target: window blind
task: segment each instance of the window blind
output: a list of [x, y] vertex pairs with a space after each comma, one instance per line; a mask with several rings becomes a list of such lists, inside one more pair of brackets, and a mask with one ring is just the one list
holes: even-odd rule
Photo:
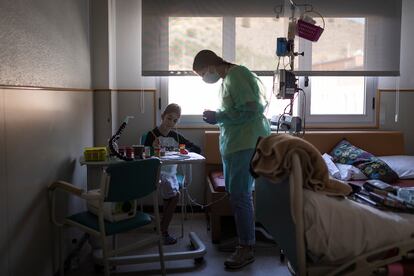
[[[201, 49], [213, 49], [226, 60], [248, 65], [250, 69], [261, 75], [271, 76], [276, 68], [256, 61], [264, 56], [276, 65], [276, 38], [281, 35], [280, 30], [285, 31], [281, 36], [286, 36], [288, 19], [291, 15], [290, 2], [265, 0], [252, 1], [240, 0], [142, 0], [142, 75], [147, 76], [173, 76], [192, 75], [192, 58]], [[296, 0], [295, 18], [310, 9], [301, 5], [307, 4], [324, 17], [325, 29], [319, 41], [313, 43], [300, 38], [295, 44], [295, 51], [304, 51], [306, 56], [295, 59], [295, 70], [298, 75], [321, 76], [398, 76], [400, 64], [401, 0], [349, 0], [345, 1], [335, 0]], [[273, 18], [275, 30], [273, 34], [269, 23], [260, 30], [260, 18], [267, 22]], [[254, 47], [239, 45], [241, 41], [258, 42]], [[318, 15], [312, 14], [318, 25], [322, 24]], [[262, 29], [270, 32], [263, 35]], [[275, 10], [280, 13], [277, 20]], [[265, 47], [273, 50], [261, 50]], [[257, 28], [251, 26], [252, 21]]]

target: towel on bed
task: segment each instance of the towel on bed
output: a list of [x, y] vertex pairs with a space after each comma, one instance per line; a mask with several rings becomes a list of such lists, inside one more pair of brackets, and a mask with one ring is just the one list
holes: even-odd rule
[[292, 157], [294, 153], [298, 154], [302, 168], [304, 187], [317, 192], [321, 192], [328, 195], [346, 195], [350, 194], [352, 190], [349, 185], [341, 181], [329, 177], [328, 170], [318, 150], [311, 144], [303, 139], [287, 134], [274, 134], [258, 140], [255, 153], [251, 161], [251, 170], [253, 174], [262, 175], [276, 182], [281, 182], [292, 169]]

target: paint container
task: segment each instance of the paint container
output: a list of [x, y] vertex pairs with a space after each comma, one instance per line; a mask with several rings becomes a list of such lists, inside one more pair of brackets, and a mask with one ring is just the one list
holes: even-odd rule
[[145, 146], [143, 145], [133, 145], [132, 148], [133, 146], [134, 155], [134, 159], [143, 159], [143, 155], [145, 152]]
[[161, 155], [161, 148], [157, 146], [155, 147], [154, 148], [154, 156], [156, 157], [160, 157]]
[[125, 156], [128, 158], [134, 158], [134, 152], [132, 147], [125, 147]]
[[145, 146], [144, 154], [144, 158], [148, 158], [151, 157], [151, 147], [147, 146]]
[[119, 146], [118, 151], [121, 156], [125, 156], [126, 152], [126, 151], [125, 147], [120, 147]]

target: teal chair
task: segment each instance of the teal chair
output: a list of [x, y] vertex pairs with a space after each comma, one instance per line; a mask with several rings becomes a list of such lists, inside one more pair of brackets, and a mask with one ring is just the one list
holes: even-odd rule
[[140, 144], [142, 145], [145, 145], [145, 141], [148, 134], [149, 133], [145, 133], [141, 136], [140, 140]]
[[[109, 165], [105, 171], [103, 179], [99, 190], [86, 191], [72, 184], [62, 181], [53, 182], [49, 187], [52, 203], [51, 216], [54, 223], [59, 226], [60, 238], [60, 275], [63, 275], [64, 263], [63, 265], [62, 234], [63, 227], [68, 226], [77, 227], [90, 234], [98, 237], [102, 244], [102, 262], [104, 266], [105, 275], [109, 276], [109, 268], [111, 264], [116, 264], [116, 255], [122, 255], [132, 250], [154, 243], [158, 244], [159, 257], [162, 275], [165, 275], [164, 258], [158, 208], [158, 201], [157, 190], [159, 183], [160, 167], [161, 163], [159, 159], [153, 158], [149, 159], [127, 162], [121, 162]], [[111, 222], [105, 219], [104, 208], [108, 203], [125, 202], [136, 200], [144, 197], [152, 193], [154, 212], [154, 217], [141, 211], [135, 211], [133, 216], [126, 219]], [[86, 211], [71, 215], [66, 217], [59, 223], [55, 216], [55, 191], [59, 189], [65, 191], [72, 195], [77, 196], [87, 201], [93, 200], [96, 204], [97, 208], [96, 214]], [[150, 232], [145, 238], [134, 243], [123, 247], [110, 249], [107, 243], [106, 237], [116, 235], [151, 224], [154, 226], [148, 228]]]

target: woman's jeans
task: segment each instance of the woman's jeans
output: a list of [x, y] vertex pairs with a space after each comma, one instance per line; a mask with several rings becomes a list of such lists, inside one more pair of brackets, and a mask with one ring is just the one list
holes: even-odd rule
[[249, 171], [249, 167], [251, 158], [254, 153], [254, 149], [248, 149], [229, 154], [229, 155], [222, 157], [223, 162], [224, 176], [226, 184], [226, 190], [230, 196], [230, 202], [234, 216], [240, 245], [255, 245], [255, 221], [253, 201], [252, 191], [254, 188], [254, 180]]
[[255, 219], [254, 212], [253, 199], [252, 192], [236, 192], [230, 194], [230, 202], [232, 207], [236, 225], [240, 245], [255, 245]]

